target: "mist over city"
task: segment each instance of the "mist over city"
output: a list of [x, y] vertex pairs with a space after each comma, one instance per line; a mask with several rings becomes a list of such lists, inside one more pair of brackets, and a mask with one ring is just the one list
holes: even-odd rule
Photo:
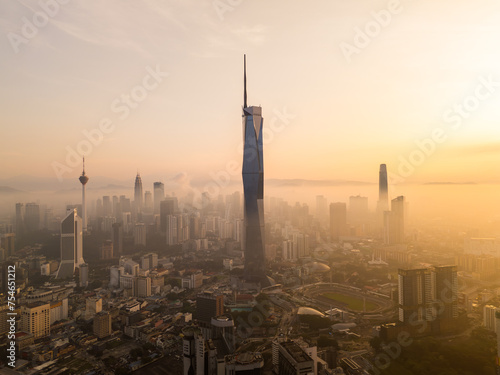
[[311, 5], [299, 1], [189, 0], [88, 1], [80, 0], [26, 0], [0, 3], [0, 68], [1, 129], [0, 200], [0, 373], [33, 375], [94, 374], [323, 375], [500, 374], [500, 114], [498, 103], [500, 96], [500, 4], [491, 0], [475, 4], [464, 1], [318, 1]]

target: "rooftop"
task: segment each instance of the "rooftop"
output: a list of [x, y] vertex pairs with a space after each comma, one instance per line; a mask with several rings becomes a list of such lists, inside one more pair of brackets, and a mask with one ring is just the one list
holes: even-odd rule
[[293, 341], [287, 341], [280, 344], [295, 360], [298, 363], [312, 361], [311, 357], [305, 353], [303, 349]]

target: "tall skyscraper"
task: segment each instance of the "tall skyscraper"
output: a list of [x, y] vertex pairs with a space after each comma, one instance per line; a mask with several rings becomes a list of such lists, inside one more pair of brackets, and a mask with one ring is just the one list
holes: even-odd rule
[[160, 232], [165, 235], [167, 228], [167, 216], [172, 215], [174, 215], [177, 210], [177, 198], [175, 197], [168, 197], [161, 201], [160, 204]]
[[499, 310], [496, 306], [492, 305], [485, 305], [483, 309], [483, 324], [485, 328], [491, 331], [496, 332], [496, 320], [495, 313]]
[[384, 242], [390, 245], [403, 244], [405, 237], [405, 205], [406, 207], [404, 196], [399, 196], [391, 201], [391, 211], [384, 211]]
[[173, 215], [167, 215], [165, 218], [165, 226], [166, 244], [170, 246], [173, 245], [177, 244], [179, 242], [178, 237], [178, 219], [179, 217], [182, 222], [182, 216], [178, 215], [179, 216]]
[[66, 217], [61, 221], [61, 262], [56, 277], [57, 279], [64, 278], [69, 278], [73, 277], [75, 270], [81, 264], [85, 263], [83, 258], [82, 235], [82, 219], [77, 214], [77, 210], [75, 209], [69, 211]]
[[246, 55], [244, 61], [244, 92], [243, 125], [244, 148], [242, 174], [244, 193], [244, 234], [245, 250], [244, 279], [248, 282], [259, 283], [263, 286], [269, 286], [270, 282], [265, 273], [264, 216], [263, 198], [264, 182], [263, 155], [263, 127], [262, 108], [257, 106], [247, 106], [246, 74]]
[[343, 236], [347, 236], [347, 209], [346, 204], [341, 202], [335, 203], [330, 203], [330, 225], [331, 237], [332, 241], [337, 241]]
[[103, 208], [103, 216], [108, 217], [112, 216], [113, 211], [110, 196], [103, 196], [102, 200]]
[[112, 319], [110, 313], [106, 311], [101, 311], [95, 315], [93, 322], [93, 331], [94, 335], [100, 339], [109, 336], [112, 332]]
[[19, 238], [23, 236], [25, 227], [24, 222], [24, 218], [25, 214], [24, 205], [23, 203], [16, 203], [15, 210], [16, 208], [16, 219], [15, 232]]
[[83, 167], [82, 174], [79, 178], [80, 183], [81, 181], [82, 187], [82, 229], [84, 234], [87, 230], [87, 226], [86, 209], [86, 203], [85, 199], [86, 185], [89, 179], [85, 174], [84, 163], [84, 157], [83, 160]]
[[5, 250], [5, 257], [11, 256], [14, 255], [15, 251], [15, 240], [16, 236], [15, 233], [6, 233], [4, 234], [0, 234], [0, 248]]
[[134, 229], [134, 245], [139, 246], [146, 246], [146, 239], [147, 229], [145, 224], [143, 223], [136, 223]]
[[378, 211], [383, 213], [383, 212], [388, 210], [389, 209], [388, 198], [388, 190], [387, 169], [386, 164], [380, 164], [379, 175], [379, 194], [378, 207]]
[[143, 194], [142, 181], [139, 173], [138, 172], [135, 180], [134, 195], [134, 200], [136, 212], [142, 212], [143, 202]]
[[432, 321], [449, 322], [458, 317], [458, 289], [457, 266], [436, 266], [426, 269], [398, 269], [399, 315], [399, 319], [401, 322], [413, 324], [420, 321]]
[[33, 334], [34, 338], [36, 339], [50, 335], [50, 303], [46, 302], [38, 301], [21, 307], [21, 330]]
[[117, 223], [112, 224], [113, 232], [112, 236], [113, 246], [113, 257], [118, 257], [123, 254], [123, 226], [121, 222]]
[[195, 317], [198, 321], [206, 323], [210, 323], [212, 318], [221, 316], [224, 312], [224, 299], [223, 295], [211, 293], [212, 292], [205, 292], [198, 295], [196, 301], [196, 306]]
[[439, 317], [442, 320], [450, 320], [458, 317], [458, 285], [457, 266], [453, 265], [454, 266], [436, 266], [431, 269], [431, 277], [433, 296], [433, 301], [439, 303], [439, 308], [435, 302], [433, 308], [433, 313], [436, 317], [438, 313], [434, 310], [439, 309]]
[[153, 211], [153, 199], [151, 191], [146, 191], [144, 195], [144, 211], [147, 213], [152, 213]]
[[154, 182], [154, 189], [153, 193], [154, 197], [154, 213], [159, 213], [160, 211], [160, 202], [163, 201], [165, 196], [164, 191], [164, 184], [161, 182]]
[[205, 340], [199, 328], [191, 326], [187, 326], [182, 330], [183, 338], [183, 375], [201, 375], [207, 373], [205, 370], [205, 360]]
[[80, 286], [86, 288], [88, 285], [88, 280], [89, 270], [88, 264], [84, 263], [79, 266], [79, 276]]
[[427, 315], [427, 306], [431, 303], [430, 274], [427, 269], [415, 269], [407, 270], [399, 269], [398, 274], [398, 281], [399, 305], [398, 309], [399, 315], [399, 319], [401, 322], [408, 323], [411, 321], [424, 321], [428, 320]]
[[27, 203], [25, 207], [24, 225], [27, 232], [38, 231], [40, 228], [40, 208], [38, 204], [36, 203]]

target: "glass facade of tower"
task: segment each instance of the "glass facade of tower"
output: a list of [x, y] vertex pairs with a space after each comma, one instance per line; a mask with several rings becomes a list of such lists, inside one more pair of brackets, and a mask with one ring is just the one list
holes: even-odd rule
[[134, 199], [137, 211], [142, 211], [143, 203], [143, 195], [142, 180], [139, 174], [138, 173], [135, 180], [134, 195]]
[[77, 214], [76, 208], [67, 213], [67, 216], [61, 221], [61, 262], [56, 277], [57, 279], [73, 277], [75, 270], [81, 264], [85, 263], [83, 257], [82, 234], [82, 219]]
[[264, 218], [263, 197], [264, 174], [263, 167], [263, 120], [261, 111], [261, 107], [252, 106], [243, 109], [243, 125], [244, 147], [243, 166], [242, 171], [244, 194], [244, 228], [245, 260], [244, 277], [246, 281], [251, 282], [260, 283], [262, 287], [270, 284], [265, 274]]
[[[379, 202], [383, 202], [384, 205], [388, 206], [388, 190], [387, 171], [386, 164], [382, 164], [380, 165], [379, 176]], [[387, 207], [384, 208], [387, 209]]]

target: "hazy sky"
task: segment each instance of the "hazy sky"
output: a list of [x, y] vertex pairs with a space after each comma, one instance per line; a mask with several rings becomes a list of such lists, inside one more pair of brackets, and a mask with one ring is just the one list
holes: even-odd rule
[[[108, 121], [107, 133], [86, 154], [89, 175], [132, 179], [138, 169], [142, 174], [163, 176], [182, 172], [203, 177], [225, 169], [227, 161], [241, 162], [242, 54], [247, 53], [249, 104], [263, 106], [264, 126], [268, 130], [264, 153], [266, 178], [296, 178], [377, 181], [378, 164], [383, 163], [407, 182], [446, 181], [500, 182], [500, 2], [493, 0], [440, 0], [373, 1], [321, 0], [310, 2], [291, 0], [145, 0], [67, 1], [54, 7], [55, 0], [0, 1], [0, 38], [1, 171], [4, 178], [22, 174], [56, 177], [54, 162], [62, 169], [64, 178], [75, 178], [82, 170], [66, 163], [68, 148], [85, 150], [83, 130], [99, 129], [99, 123]], [[433, 136], [439, 141], [426, 142], [430, 155], [423, 157], [415, 142]], [[125, 104], [122, 95], [132, 95], [138, 101]], [[416, 167], [402, 166], [412, 155]], [[366, 31], [369, 36], [360, 36], [358, 30]]]

